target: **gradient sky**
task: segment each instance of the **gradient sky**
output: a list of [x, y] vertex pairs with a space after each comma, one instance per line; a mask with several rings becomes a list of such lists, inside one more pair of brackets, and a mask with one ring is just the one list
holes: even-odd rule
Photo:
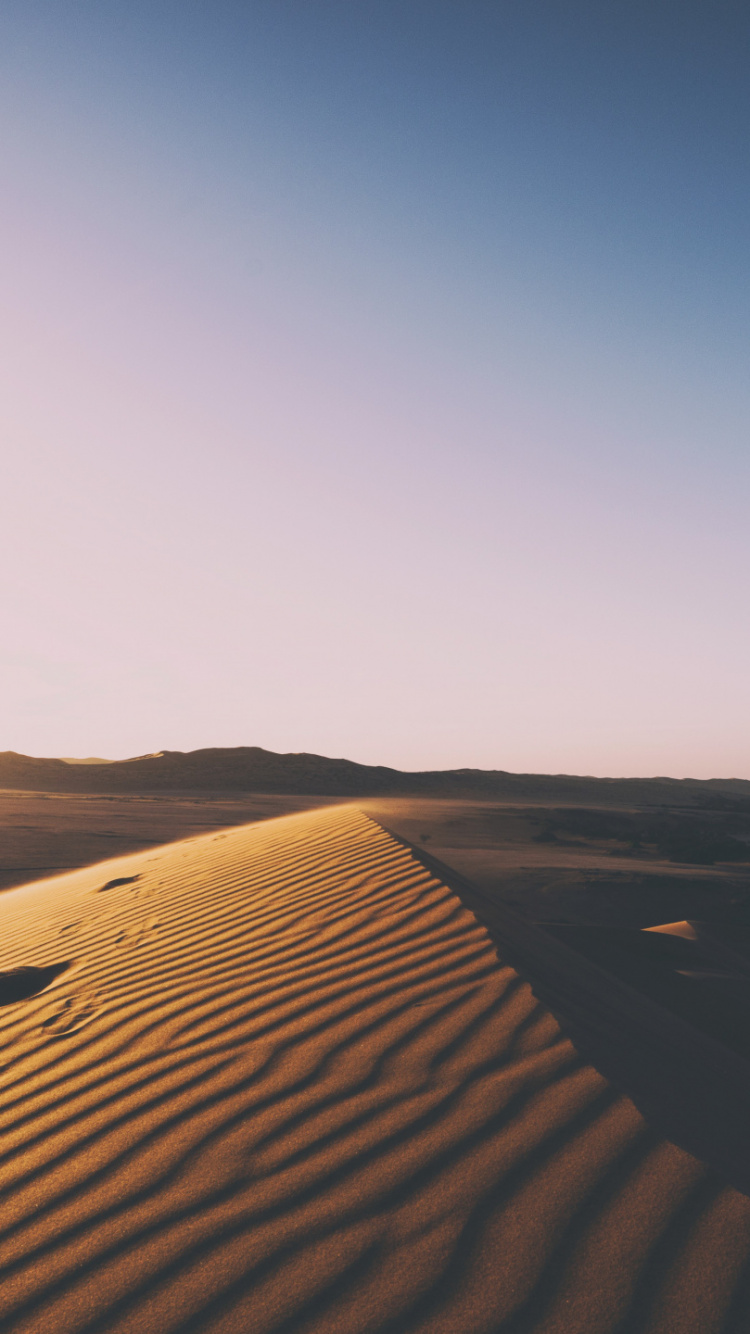
[[153, 750], [253, 744], [413, 768], [474, 766], [526, 771], [750, 777], [749, 239], [750, 9], [738, 3], [646, 0], [173, 0], [4, 0], [0, 8], [0, 409], [2, 413], [0, 747], [41, 755], [131, 755]]

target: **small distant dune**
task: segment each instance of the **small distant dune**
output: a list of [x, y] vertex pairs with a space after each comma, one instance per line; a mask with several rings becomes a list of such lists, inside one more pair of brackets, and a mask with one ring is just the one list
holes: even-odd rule
[[87, 757], [83, 758], [67, 757], [60, 757], [63, 763], [71, 765], [93, 765], [108, 764], [113, 762], [99, 757]]
[[456, 894], [404, 844], [350, 804], [208, 834], [5, 892], [0, 970], [8, 981], [0, 1015], [3, 1071], [0, 1155], [0, 1325], [7, 1334], [467, 1334], [736, 1334], [750, 1328], [750, 1199], [724, 1184], [701, 1162], [667, 1142], [580, 1056]]

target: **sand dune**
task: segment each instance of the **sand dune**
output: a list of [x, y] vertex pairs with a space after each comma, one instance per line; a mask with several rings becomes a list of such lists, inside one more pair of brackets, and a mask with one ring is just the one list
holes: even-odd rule
[[208, 835], [13, 890], [3, 895], [2, 970], [11, 976], [0, 1016], [3, 1064], [0, 1163], [0, 1318], [9, 1334], [134, 1334], [205, 1331], [220, 1334], [578, 1334], [739, 1334], [750, 1326], [750, 1199], [724, 1186], [702, 1164], [650, 1132], [633, 1106], [581, 1059], [462, 902], [404, 846], [352, 806], [343, 806]]
[[244, 824], [340, 803], [338, 798], [276, 794], [244, 794], [198, 797], [183, 794], [163, 795], [123, 794], [105, 796], [0, 790], [0, 891], [54, 875], [198, 835]]

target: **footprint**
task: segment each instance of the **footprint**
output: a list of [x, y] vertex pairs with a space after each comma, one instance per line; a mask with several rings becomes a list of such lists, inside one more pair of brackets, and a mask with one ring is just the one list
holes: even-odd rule
[[100, 886], [97, 892], [103, 892], [122, 885], [133, 883], [139, 879], [139, 875], [135, 875], [135, 876], [115, 878]]
[[97, 1008], [93, 998], [80, 996], [67, 999], [59, 1010], [42, 1024], [43, 1028], [53, 1035], [64, 1035], [71, 1034], [77, 1031], [96, 1014]]
[[160, 923], [158, 917], [152, 916], [143, 923], [132, 928], [121, 932], [116, 938], [115, 943], [124, 948], [133, 948], [142, 944], [150, 932], [158, 929]]

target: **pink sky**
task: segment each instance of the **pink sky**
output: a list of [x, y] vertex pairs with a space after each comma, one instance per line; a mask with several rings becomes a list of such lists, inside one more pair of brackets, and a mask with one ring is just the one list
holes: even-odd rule
[[523, 225], [499, 239], [491, 260], [435, 215], [422, 229], [381, 189], [335, 172], [306, 178], [292, 152], [300, 121], [255, 137], [243, 156], [206, 118], [202, 143], [177, 93], [144, 110], [124, 65], [121, 85], [85, 91], [63, 70], [56, 85], [11, 87], [1, 108], [9, 131], [2, 157], [9, 204], [0, 227], [0, 391], [3, 441], [0, 747], [32, 754], [126, 756], [155, 750], [256, 744], [280, 751], [309, 751], [408, 768], [471, 766], [526, 771], [750, 777], [746, 383], [735, 343], [720, 348], [649, 298], [580, 248], [563, 262], [524, 246]]

